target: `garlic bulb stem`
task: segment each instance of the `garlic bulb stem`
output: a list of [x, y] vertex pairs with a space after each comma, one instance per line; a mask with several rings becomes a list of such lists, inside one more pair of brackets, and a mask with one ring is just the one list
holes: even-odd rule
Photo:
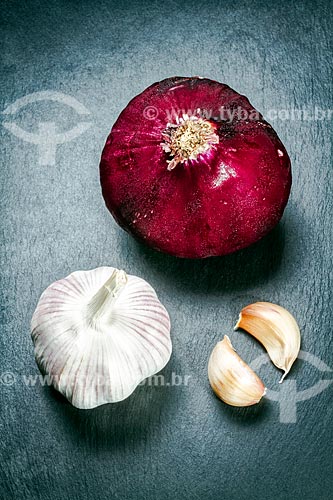
[[101, 318], [105, 315], [109, 315], [112, 308], [112, 306], [126, 284], [127, 282], [127, 277], [126, 273], [122, 270], [115, 269], [108, 280], [104, 284], [93, 297], [90, 301], [87, 306], [87, 316], [91, 322], [95, 322]]

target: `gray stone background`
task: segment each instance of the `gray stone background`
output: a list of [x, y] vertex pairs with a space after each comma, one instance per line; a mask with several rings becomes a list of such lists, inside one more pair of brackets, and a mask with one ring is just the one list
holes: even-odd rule
[[[284, 114], [271, 122], [290, 153], [293, 169], [293, 189], [283, 220], [269, 236], [250, 248], [230, 256], [200, 261], [180, 260], [159, 254], [135, 242], [116, 225], [104, 206], [100, 190], [98, 166], [101, 149], [115, 119], [131, 98], [153, 82], [174, 75], [200, 75], [222, 81], [248, 96], [253, 105], [267, 116], [270, 110], [332, 109], [332, 1], [196, 1], [192, 0], [112, 2], [51, 0], [47, 1], [2, 1], [2, 55], [1, 111], [19, 98], [41, 91], [57, 91], [75, 98], [91, 112], [83, 117], [63, 102], [40, 101], [1, 116], [1, 332], [0, 337], [1, 473], [0, 498], [6, 499], [202, 499], [227, 500], [276, 499], [329, 500], [332, 489], [332, 386], [310, 399], [297, 403], [297, 422], [281, 423], [279, 404], [268, 398], [255, 408], [239, 409], [226, 406], [214, 397], [207, 382], [206, 367], [211, 348], [227, 333], [242, 357], [250, 362], [265, 352], [249, 335], [232, 330], [242, 306], [257, 300], [268, 300], [285, 306], [297, 317], [302, 333], [302, 349], [333, 367], [331, 303], [332, 241], [332, 151], [331, 147], [332, 119], [286, 119]], [[151, 282], [171, 315], [174, 353], [163, 373], [168, 381], [173, 373], [190, 376], [188, 385], [172, 387], [139, 387], [127, 401], [89, 411], [76, 410], [51, 388], [25, 385], [22, 376], [38, 374], [29, 333], [29, 322], [40, 294], [51, 282], [79, 269], [89, 269], [103, 265], [118, 266]], [[37, 146], [18, 138], [3, 123], [13, 122], [29, 132], [37, 132], [40, 123], [51, 122], [61, 133], [84, 121], [92, 123], [88, 130], [74, 140], [57, 146], [54, 164], [42, 165]], [[298, 360], [290, 375], [299, 391], [313, 386], [320, 378], [332, 379], [332, 373], [322, 373], [309, 362]], [[258, 370], [268, 387], [278, 391], [279, 372], [269, 363]]]

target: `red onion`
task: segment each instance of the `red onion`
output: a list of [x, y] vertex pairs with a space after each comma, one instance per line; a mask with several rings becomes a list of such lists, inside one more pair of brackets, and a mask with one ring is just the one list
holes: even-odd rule
[[176, 256], [193, 258], [223, 255], [245, 247], [260, 239], [279, 222], [288, 199], [291, 185], [291, 167], [287, 152], [273, 129], [251, 105], [247, 98], [239, 94], [226, 85], [204, 78], [173, 77], [154, 84], [133, 99], [122, 112], [114, 125], [103, 150], [100, 168], [102, 190], [106, 205], [120, 226], [142, 241], [159, 250]]

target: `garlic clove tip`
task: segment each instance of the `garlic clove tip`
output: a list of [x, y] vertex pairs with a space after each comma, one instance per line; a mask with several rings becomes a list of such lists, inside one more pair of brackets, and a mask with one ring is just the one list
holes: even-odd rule
[[241, 318], [241, 314], [239, 314], [239, 318], [236, 324], [233, 329], [235, 331], [239, 329], [240, 328], [239, 324], [240, 326]]

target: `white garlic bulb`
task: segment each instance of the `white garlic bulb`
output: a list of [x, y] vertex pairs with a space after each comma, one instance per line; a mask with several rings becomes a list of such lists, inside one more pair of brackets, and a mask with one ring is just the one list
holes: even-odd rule
[[158, 299], [154, 289], [142, 279], [110, 267], [101, 267], [93, 270], [74, 272], [67, 277], [52, 284], [43, 292], [33, 316], [31, 326], [31, 333], [35, 348], [35, 357], [40, 370], [49, 376], [55, 388], [61, 393], [77, 408], [88, 409], [107, 403], [120, 401], [128, 397], [141, 381], [161, 370], [169, 360], [172, 350], [169, 315]]

